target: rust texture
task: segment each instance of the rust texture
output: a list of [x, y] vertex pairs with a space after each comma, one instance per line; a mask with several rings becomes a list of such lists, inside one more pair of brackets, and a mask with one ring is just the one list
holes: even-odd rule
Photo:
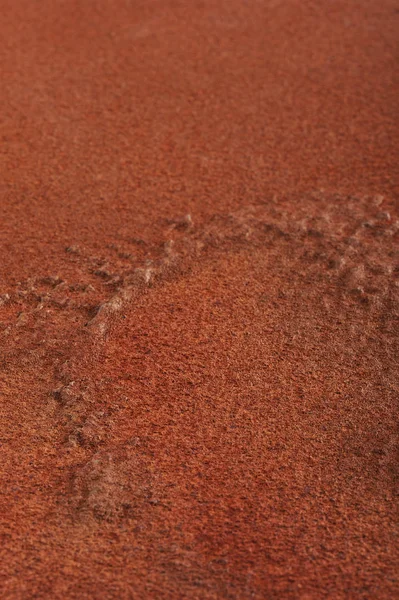
[[1, 411], [0, 590], [4, 600], [73, 599], [387, 599], [398, 597], [398, 376], [399, 258], [397, 80], [395, 71], [399, 12], [393, 0], [106, 0], [0, 0], [0, 221], [0, 389]]

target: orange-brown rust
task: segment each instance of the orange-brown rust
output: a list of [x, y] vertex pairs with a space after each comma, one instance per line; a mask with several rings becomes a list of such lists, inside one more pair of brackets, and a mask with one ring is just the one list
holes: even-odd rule
[[398, 12], [393, 1], [250, 0], [63, 2], [4, 1], [0, 3], [1, 140], [0, 387], [2, 430], [0, 588], [4, 599], [279, 598], [390, 599], [398, 596], [398, 406], [398, 241], [396, 100], [399, 89], [394, 75]]

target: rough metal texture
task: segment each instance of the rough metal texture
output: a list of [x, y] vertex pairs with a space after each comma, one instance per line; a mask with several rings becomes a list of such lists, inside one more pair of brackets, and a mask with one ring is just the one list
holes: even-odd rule
[[183, 598], [210, 599], [334, 598], [391, 599], [398, 595], [398, 417], [399, 217], [394, 185], [398, 175], [395, 102], [399, 91], [394, 73], [398, 12], [393, 1], [230, 0], [62, 1], [0, 0], [1, 218], [0, 304], [1, 496], [0, 589], [4, 599], [101, 599]]

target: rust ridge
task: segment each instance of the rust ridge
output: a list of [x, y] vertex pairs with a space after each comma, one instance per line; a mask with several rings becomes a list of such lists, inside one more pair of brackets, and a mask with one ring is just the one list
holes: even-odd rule
[[[329, 584], [337, 561], [346, 560], [342, 582], [333, 584], [342, 596], [344, 586], [357, 589], [352, 573], [362, 541], [362, 560], [371, 565], [379, 556], [388, 566], [387, 591], [395, 588], [390, 564], [393, 499], [398, 490], [397, 469], [398, 436], [384, 415], [394, 414], [397, 382], [391, 361], [397, 349], [398, 292], [397, 249], [399, 218], [382, 195], [358, 197], [315, 191], [299, 202], [279, 197], [226, 214], [216, 214], [198, 227], [192, 215], [166, 220], [159, 243], [131, 240], [122, 251], [112, 242], [98, 259], [70, 242], [59, 264], [75, 263], [79, 277], [71, 283], [61, 273], [21, 282], [2, 295], [3, 354], [12, 366], [22, 349], [34, 364], [38, 356], [49, 355], [49, 387], [43, 389], [45, 425], [54, 432], [51, 444], [56, 450], [50, 496], [45, 502], [48, 535], [55, 535], [68, 556], [79, 547], [89, 548], [99, 535], [95, 557], [108, 547], [107, 535], [135, 540], [141, 572], [120, 578], [144, 591], [150, 572], [155, 591], [166, 585], [173, 596], [181, 585], [189, 597], [200, 579], [201, 596], [263, 597], [274, 589], [294, 598], [296, 586], [276, 576], [273, 565], [286, 570], [287, 552], [264, 538], [282, 526], [284, 549], [301, 533], [291, 510], [297, 504], [305, 522], [305, 543], [330, 546], [331, 561], [320, 548], [312, 558]], [[220, 555], [213, 531], [226, 509], [219, 494], [258, 524], [253, 544], [257, 567], [251, 567], [231, 548]], [[209, 346], [213, 329], [220, 372], [214, 372], [212, 355], [202, 354], [200, 333], [194, 331], [197, 312]], [[302, 585], [314, 593], [317, 579], [301, 570], [308, 559], [288, 555]], [[326, 518], [335, 541], [319, 541], [311, 523]], [[252, 487], [263, 480], [259, 467], [269, 472], [265, 497]], [[375, 420], [378, 441], [369, 443], [368, 410]], [[255, 497], [268, 513], [262, 526], [253, 503]], [[237, 523], [245, 549], [250, 534], [239, 517]], [[206, 465], [225, 471], [226, 483], [218, 482]], [[239, 465], [242, 461], [257, 474], [244, 480]], [[373, 589], [373, 575], [366, 570], [358, 580]], [[334, 439], [326, 432], [330, 417], [339, 425]], [[352, 517], [352, 533], [341, 539], [342, 525]], [[236, 575], [223, 576], [226, 559], [235, 565]], [[178, 513], [186, 524], [173, 534], [169, 525], [179, 522]], [[210, 378], [210, 396], [201, 374], [205, 368]], [[223, 436], [226, 446], [214, 445], [214, 435]], [[351, 361], [357, 360], [361, 376], [352, 372]], [[77, 571], [94, 568], [91, 559]], [[208, 473], [196, 484], [199, 468]], [[236, 489], [234, 477], [249, 490]], [[213, 292], [200, 297], [211, 281]], [[274, 362], [273, 375], [268, 375], [268, 361]], [[231, 459], [238, 461], [232, 472], [227, 466]], [[242, 368], [251, 363], [249, 380]], [[357, 395], [367, 394], [360, 408]], [[316, 446], [324, 459], [317, 464]], [[207, 512], [215, 501], [214, 518]], [[186, 473], [174, 461], [182, 459]], [[193, 487], [187, 501], [185, 486]], [[180, 422], [181, 432], [170, 436]], [[330, 375], [327, 359], [335, 364]], [[265, 361], [260, 376], [258, 361]], [[274, 503], [281, 497], [283, 510]], [[219, 534], [228, 535], [230, 525]]]

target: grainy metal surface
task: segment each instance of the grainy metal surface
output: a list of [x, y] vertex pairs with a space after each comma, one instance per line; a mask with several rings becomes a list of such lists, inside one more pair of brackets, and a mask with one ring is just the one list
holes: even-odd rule
[[398, 84], [394, 74], [398, 13], [395, 2], [259, 0], [33, 2], [0, 0], [0, 48], [0, 192], [1, 240], [0, 286], [1, 507], [0, 588], [4, 599], [280, 598], [393, 599], [398, 593], [397, 493], [398, 304], [397, 107]]

